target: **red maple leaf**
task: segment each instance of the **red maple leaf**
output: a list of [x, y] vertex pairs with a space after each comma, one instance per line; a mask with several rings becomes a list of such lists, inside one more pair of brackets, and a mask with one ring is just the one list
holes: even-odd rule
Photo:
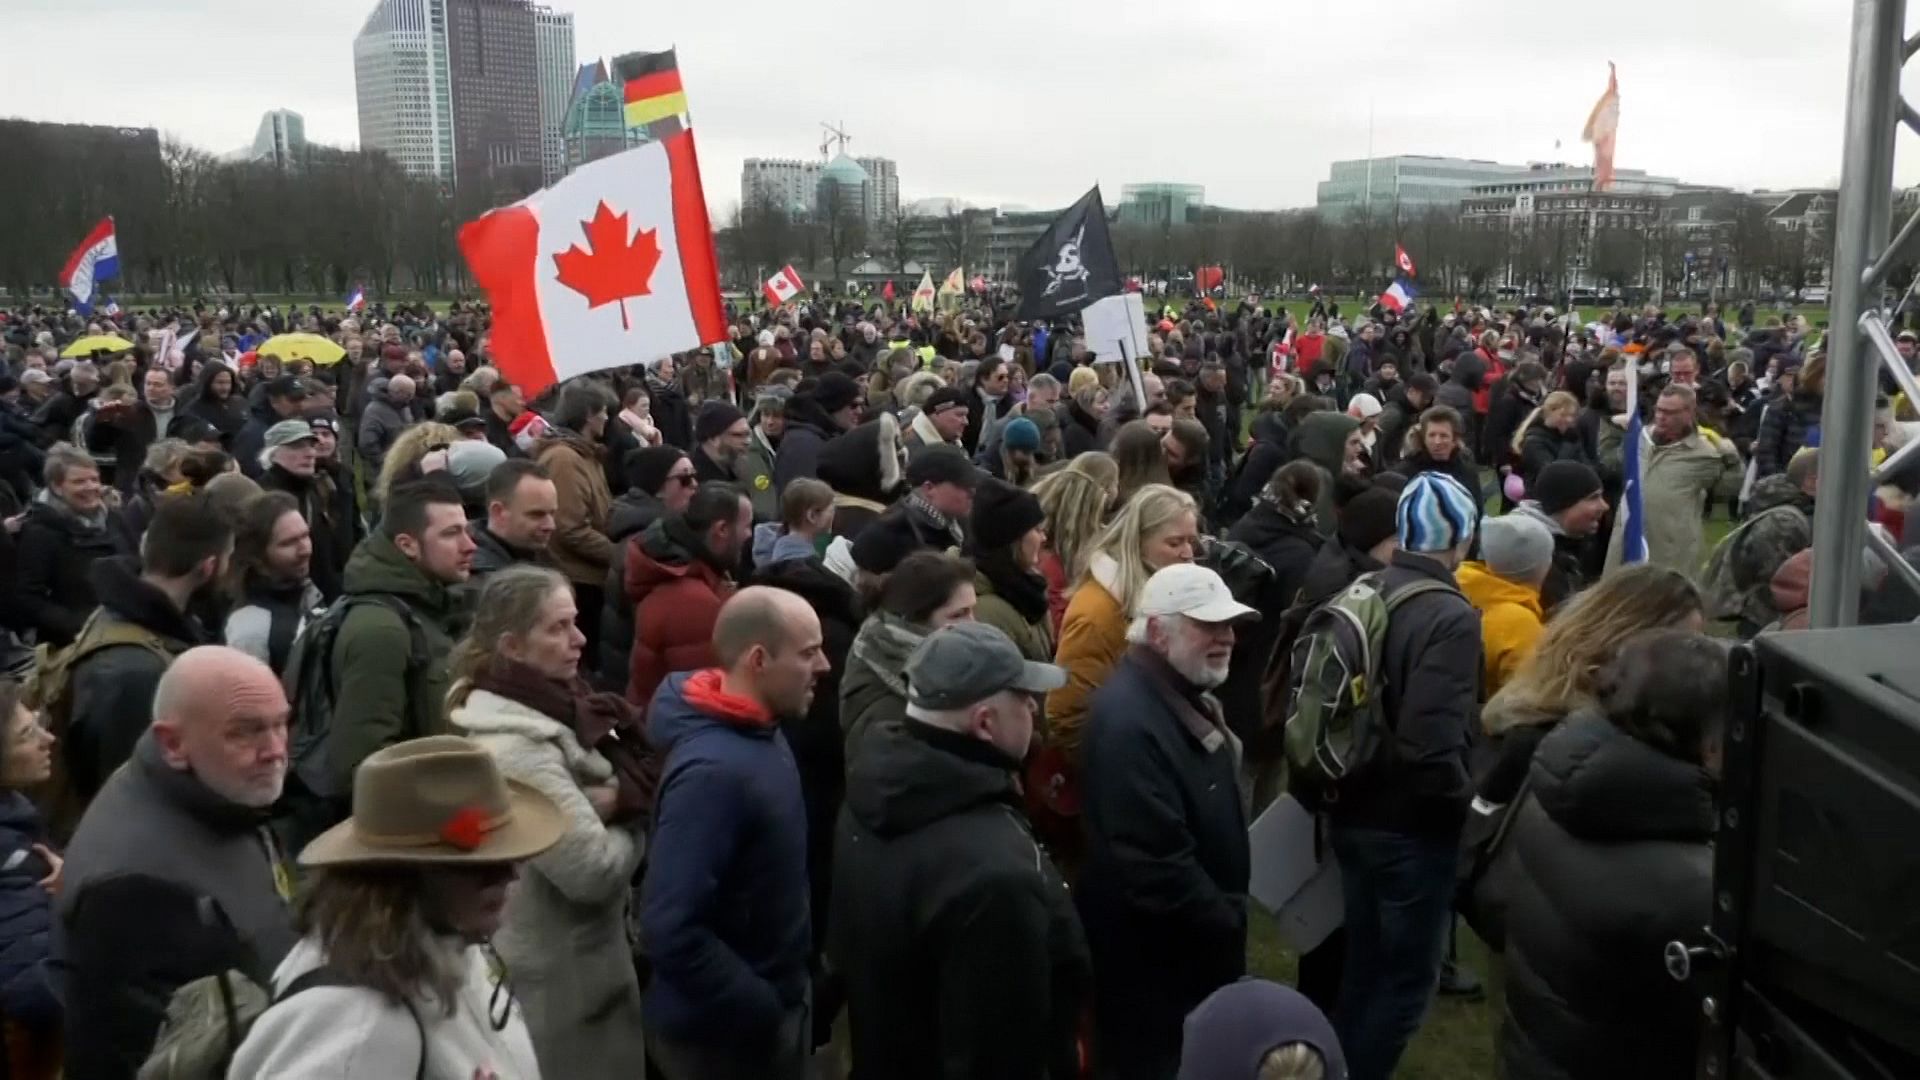
[[590, 309], [615, 301], [620, 304], [623, 330], [629, 329], [625, 298], [649, 295], [651, 278], [661, 258], [656, 229], [636, 231], [629, 243], [627, 213], [616, 214], [601, 200], [592, 219], [581, 223], [589, 248], [583, 251], [577, 243], [566, 251], [554, 255], [559, 283], [585, 296]]

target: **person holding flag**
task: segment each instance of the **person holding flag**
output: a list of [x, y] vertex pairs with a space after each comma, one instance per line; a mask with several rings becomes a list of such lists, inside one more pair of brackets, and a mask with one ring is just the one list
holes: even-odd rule
[[365, 309], [367, 301], [364, 285], [356, 284], [345, 300], [346, 311], [350, 313], [356, 313]]
[[1638, 372], [1629, 361], [1626, 412], [1615, 420], [1627, 431], [1622, 448], [1623, 495], [1607, 557], [1606, 570], [1645, 561], [1672, 568], [1695, 578], [1704, 556], [1704, 521], [1708, 499], [1729, 500], [1737, 496], [1743, 476], [1742, 461], [1733, 443], [1697, 426], [1697, 399], [1691, 387], [1669, 384], [1656, 399], [1651, 430], [1643, 430], [1638, 408]]

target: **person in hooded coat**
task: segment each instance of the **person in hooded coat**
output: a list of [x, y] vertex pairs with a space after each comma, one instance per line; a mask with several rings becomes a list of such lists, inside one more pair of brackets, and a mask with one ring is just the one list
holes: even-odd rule
[[1530, 788], [1498, 861], [1511, 861], [1514, 887], [1507, 944], [1507, 980], [1499, 1047], [1502, 1074], [1511, 1080], [1563, 1080], [1575, 1077], [1634, 1077], [1649, 1080], [1687, 1080], [1695, 1075], [1701, 1007], [1698, 987], [1673, 980], [1657, 959], [1670, 942], [1693, 936], [1712, 914], [1716, 779], [1727, 706], [1727, 654], [1724, 646], [1695, 632], [1668, 630], [1643, 635], [1629, 642], [1600, 678], [1598, 706], [1577, 712], [1541, 741], [1530, 768]]
[[1227, 532], [1227, 539], [1244, 544], [1274, 571], [1278, 579], [1278, 594], [1287, 597], [1290, 604], [1295, 597], [1318, 550], [1330, 538], [1319, 526], [1316, 509], [1325, 481], [1316, 463], [1298, 460], [1282, 467], [1264, 488], [1251, 510]]
[[691, 410], [676, 378], [676, 365], [673, 357], [662, 357], [646, 364], [645, 382], [651, 405], [651, 418], [665, 443], [690, 450], [693, 446]]
[[619, 683], [622, 688], [633, 639], [633, 604], [628, 600], [625, 585], [627, 551], [635, 537], [664, 516], [683, 511], [699, 485], [688, 453], [677, 447], [664, 445], [637, 449], [627, 462], [628, 489], [614, 503], [608, 519], [608, 535], [619, 553], [609, 564], [602, 607], [599, 668], [603, 684]]
[[1358, 420], [1343, 413], [1316, 412], [1304, 417], [1297, 430], [1295, 444], [1301, 456], [1322, 471], [1321, 482], [1314, 506], [1317, 527], [1323, 536], [1331, 535], [1334, 529], [1336, 489], [1342, 485], [1352, 485], [1365, 479], [1366, 451]]
[[[904, 483], [900, 427], [894, 415], [883, 413], [830, 441], [817, 455], [817, 478], [829, 484], [835, 494], [834, 535], [852, 540], [884, 512], [900, 494]], [[787, 444], [783, 441], [780, 460], [784, 463]]]
[[819, 476], [818, 468], [825, 448], [830, 442], [856, 426], [863, 392], [855, 381], [837, 372], [830, 372], [816, 379], [811, 390], [794, 394], [787, 403], [785, 428], [775, 463], [774, 482], [776, 488], [783, 491], [787, 482], [799, 476]]

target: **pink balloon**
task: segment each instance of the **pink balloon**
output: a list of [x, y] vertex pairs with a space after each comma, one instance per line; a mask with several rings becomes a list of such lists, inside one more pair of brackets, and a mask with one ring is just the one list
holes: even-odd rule
[[1511, 501], [1517, 503], [1523, 500], [1525, 496], [1525, 484], [1523, 478], [1517, 473], [1508, 473], [1504, 479], [1503, 488], [1506, 497]]

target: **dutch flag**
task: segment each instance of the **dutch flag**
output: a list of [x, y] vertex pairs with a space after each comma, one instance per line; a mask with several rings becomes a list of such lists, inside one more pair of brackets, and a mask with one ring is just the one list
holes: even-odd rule
[[357, 284], [346, 298], [345, 305], [348, 312], [358, 311], [366, 307], [366, 297], [363, 285]]
[[1630, 361], [1626, 366], [1628, 384], [1626, 397], [1628, 417], [1623, 450], [1624, 487], [1621, 508], [1623, 514], [1621, 564], [1633, 564], [1647, 561], [1649, 556], [1645, 533], [1645, 517], [1642, 488], [1642, 448], [1644, 437], [1637, 397], [1638, 364]]
[[1417, 293], [1414, 287], [1404, 278], [1399, 278], [1380, 296], [1379, 302], [1382, 306], [1398, 314], [1411, 306]]
[[90, 314], [99, 282], [118, 277], [117, 245], [113, 219], [109, 215], [97, 224], [67, 259], [58, 280], [74, 299], [76, 310], [83, 314]]

